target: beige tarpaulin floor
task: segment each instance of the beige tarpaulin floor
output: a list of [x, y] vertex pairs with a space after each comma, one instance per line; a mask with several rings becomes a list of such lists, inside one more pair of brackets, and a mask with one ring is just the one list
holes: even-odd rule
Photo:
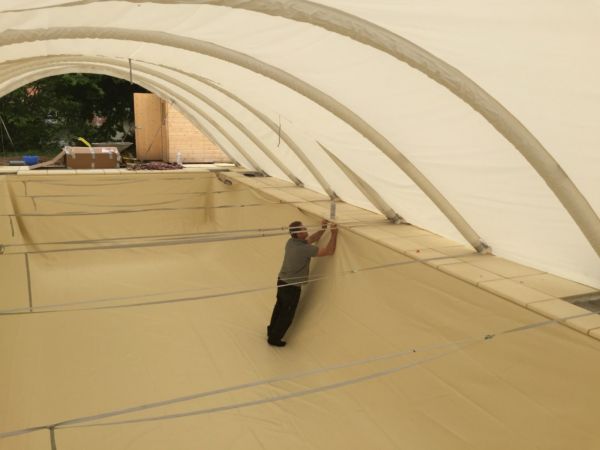
[[305, 288], [297, 318], [287, 337], [288, 347], [276, 349], [265, 344], [265, 330], [274, 302], [274, 285], [287, 235], [280, 229], [296, 218], [314, 226], [320, 219], [307, 216], [291, 205], [274, 202], [242, 185], [227, 186], [208, 173], [67, 176], [7, 176], [0, 178], [0, 235], [5, 254], [0, 255], [1, 308], [0, 325], [0, 449], [50, 449], [69, 450], [168, 449], [600, 449], [597, 409], [600, 404], [600, 342], [577, 332], [357, 235], [349, 227], [342, 227], [335, 256], [314, 260], [311, 273], [317, 280]]

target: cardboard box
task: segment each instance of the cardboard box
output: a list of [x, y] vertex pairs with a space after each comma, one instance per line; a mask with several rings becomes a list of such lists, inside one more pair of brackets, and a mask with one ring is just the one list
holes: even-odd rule
[[120, 154], [116, 147], [72, 147], [66, 146], [63, 150], [65, 154], [65, 160], [67, 168], [76, 169], [98, 169], [119, 168]]

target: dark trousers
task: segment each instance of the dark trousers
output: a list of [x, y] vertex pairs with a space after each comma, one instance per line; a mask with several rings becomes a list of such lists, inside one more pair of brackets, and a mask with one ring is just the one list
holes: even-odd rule
[[270, 324], [267, 329], [269, 341], [278, 341], [282, 339], [292, 322], [299, 302], [301, 290], [300, 285], [288, 285], [283, 281], [278, 279], [277, 284], [278, 288], [277, 293], [277, 300], [273, 310]]

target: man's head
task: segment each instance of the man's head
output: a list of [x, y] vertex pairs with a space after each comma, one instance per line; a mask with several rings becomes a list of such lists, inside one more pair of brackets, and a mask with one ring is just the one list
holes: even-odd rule
[[289, 231], [293, 239], [294, 238], [304, 240], [308, 237], [308, 233], [305, 226], [299, 221], [293, 221], [289, 226]]

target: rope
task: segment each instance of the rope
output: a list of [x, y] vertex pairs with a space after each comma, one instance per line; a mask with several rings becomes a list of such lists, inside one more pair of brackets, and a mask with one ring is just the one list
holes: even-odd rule
[[[162, 246], [179, 245], [187, 243], [215, 242], [221, 240], [247, 239], [251, 238], [276, 236], [283, 234], [287, 234], [288, 227], [264, 228], [224, 231], [205, 232], [181, 234], [149, 235], [89, 240], [59, 241], [18, 244], [7, 244], [3, 245], [4, 249], [19, 247], [31, 247], [47, 245], [62, 245], [66, 244], [71, 245], [94, 243], [104, 245], [97, 247], [90, 246], [50, 250], [28, 250], [20, 252], [7, 252], [7, 254], [39, 254], [63, 252], [112, 249], [121, 248], [132, 248]], [[338, 225], [343, 225], [351, 229], [376, 224], [373, 222], [357, 222], [338, 223]], [[149, 239], [150, 243], [133, 243], [109, 246], [108, 244], [113, 244], [128, 240], [139, 240], [142, 239]], [[238, 237], [237, 233], [255, 232], [256, 234]], [[201, 239], [201, 236], [211, 236], [213, 239]], [[308, 229], [315, 229], [321, 227], [316, 225], [314, 226], [309, 226]], [[273, 233], [276, 231], [286, 231], [282, 233]], [[224, 236], [220, 240], [219, 236]], [[154, 241], [162, 241], [158, 243]]]
[[212, 242], [216, 242], [234, 240], [252, 239], [260, 237], [273, 237], [287, 234], [287, 232], [281, 232], [277, 233], [266, 233], [244, 236], [235, 236], [223, 238], [218, 237], [206, 238], [176, 238], [169, 240], [159, 240], [155, 242], [130, 243], [109, 245], [97, 247], [81, 247], [60, 249], [40, 250], [17, 252], [10, 252], [10, 254], [48, 254], [83, 251], [98, 250], [106, 250], [123, 249], [160, 247]]
[[287, 227], [277, 227], [275, 228], [264, 228], [215, 231], [191, 233], [175, 234], [151, 235], [128, 236], [111, 238], [93, 239], [66, 241], [34, 242], [23, 244], [7, 244], [3, 246], [7, 248], [12, 247], [26, 247], [31, 246], [54, 245], [75, 244], [79, 244], [103, 242], [110, 242], [110, 243], [129, 239], [133, 240], [142, 239], [174, 238], [185, 237], [191, 237], [205, 235], [227, 235], [235, 233], [256, 232], [261, 232], [287, 229]]
[[[191, 296], [172, 299], [144, 302], [130, 303], [118, 305], [108, 305], [83, 308], [76, 308], [72, 307], [82, 304], [92, 304], [98, 301], [90, 300], [65, 304], [46, 305], [41, 307], [37, 307], [32, 311], [22, 309], [0, 310], [0, 316], [31, 314], [40, 314], [58, 312], [69, 312], [95, 310], [128, 308], [145, 306], [149, 306], [206, 300], [250, 293], [265, 291], [274, 289], [274, 285], [270, 285], [223, 292], [198, 296]], [[314, 277], [307, 281], [297, 282], [291, 282], [287, 285], [305, 285], [342, 276], [357, 274], [368, 271], [418, 263], [424, 263], [432, 261], [450, 258], [450, 256], [444, 256], [420, 260], [416, 260], [402, 261], [337, 272], [329, 276]], [[471, 253], [465, 253], [467, 254], [452, 256], [452, 258], [456, 258], [473, 255]], [[113, 299], [103, 299], [99, 302], [107, 302]], [[217, 286], [211, 288], [214, 289], [220, 288]]]
[[[445, 357], [460, 350], [468, 345], [489, 341], [494, 338], [505, 335], [543, 327], [552, 324], [598, 313], [589, 313], [538, 322], [499, 331], [494, 333], [486, 334], [442, 344], [438, 344], [426, 347], [415, 347], [391, 353], [353, 361], [255, 381], [169, 399], [72, 419], [59, 422], [0, 433], [0, 439], [29, 433], [42, 430], [77, 428], [102, 427], [147, 422], [169, 420], [185, 417], [201, 415], [259, 405], [336, 389], [350, 385], [360, 383], [388, 375]], [[254, 387], [301, 378], [335, 370], [357, 366], [416, 353], [443, 349], [449, 347], [455, 347], [443, 353], [387, 369], [333, 383], [305, 389], [290, 393], [263, 398], [251, 401], [234, 403], [182, 413], [170, 414], [143, 418], [92, 424], [85, 423], [116, 416], [160, 407]]]
[[[236, 208], [265, 206], [265, 203], [254, 203], [252, 204], [239, 204], [212, 206], [186, 207], [176, 208], [149, 208], [126, 210], [120, 210], [97, 212], [77, 211], [58, 213], [22, 213], [0, 214], [0, 217], [55, 217], [107, 215], [131, 213], [167, 211], [192, 210], [203, 209]], [[306, 200], [298, 201], [285, 201], [268, 198], [262, 195], [258, 192], [254, 190], [254, 196], [268, 202], [271, 205], [296, 205], [300, 203], [306, 203], [317, 204], [330, 201], [327, 199], [310, 201]], [[95, 207], [120, 207], [119, 205], [115, 206], [92, 205]], [[35, 199], [37, 196], [26, 195]]]
[[146, 418], [134, 419], [103, 423], [99, 424], [77, 425], [66, 426], [61, 428], [82, 428], [99, 427], [119, 425], [157, 421], [170, 420], [185, 417], [201, 415], [230, 410], [239, 409], [308, 395], [332, 390], [382, 377], [397, 372], [417, 366], [446, 356], [459, 350], [458, 348], [445, 353], [382, 371], [359, 377], [351, 378], [343, 381], [306, 389], [290, 393], [273, 396], [251, 401], [236, 403], [215, 407], [202, 409], [189, 412], [163, 415]]
[[175, 398], [143, 404], [105, 412], [99, 414], [79, 417], [58, 422], [0, 434], [0, 438], [18, 434], [54, 427], [60, 428], [83, 423], [156, 408], [208, 397], [279, 382], [283, 382], [347, 368], [363, 365], [416, 353], [420, 353], [460, 345], [463, 341], [449, 342], [420, 348], [416, 347], [391, 353], [351, 361], [344, 363], [312, 369], [305, 371], [287, 374], [276, 377], [268, 378], [207, 391], [203, 391]]
[[549, 320], [501, 331], [497, 333], [455, 342], [448, 344], [458, 347], [441, 354], [366, 375], [352, 378], [342, 381], [302, 390], [291, 393], [274, 396], [251, 401], [236, 403], [182, 413], [169, 414], [151, 417], [93, 424], [66, 426], [62, 428], [83, 428], [100, 427], [149, 422], [175, 419], [185, 417], [201, 415], [229, 410], [238, 409], [294, 398], [327, 391], [379, 378], [410, 368], [445, 357], [468, 345], [483, 341], [488, 341], [494, 337], [529, 330], [568, 320], [598, 314], [593, 313], [576, 315], [560, 319]]
[[152, 235], [146, 235], [130, 236], [110, 238], [64, 241], [34, 242], [23, 244], [5, 244], [4, 248], [17, 247], [23, 247], [49, 245], [82, 244], [91, 243], [99, 243], [106, 242], [111, 243], [126, 240], [150, 239], [171, 238], [191, 237], [207, 235], [222, 235], [226, 236], [236, 233], [258, 232], [259, 233], [271, 231], [287, 230], [287, 227], [278, 227], [274, 228], [267, 228], [245, 229], [217, 231], [212, 231], [192, 233], [174, 234]]
[[[85, 197], [115, 197], [122, 198], [124, 193], [89, 193], [87, 194], [44, 194], [22, 195], [13, 195], [12, 198], [35, 198], [39, 199]], [[214, 194], [248, 192], [255, 191], [251, 189], [234, 189], [210, 191], [175, 192], [158, 192], [154, 194], [162, 196], [189, 195], [200, 196]], [[144, 192], [144, 196], [149, 193]], [[89, 205], [93, 207], [97, 205]]]
[[[42, 184], [54, 186], [73, 187], [89, 187], [87, 188], [110, 186], [117, 186], [127, 184], [134, 184], [145, 183], [168, 180], [175, 181], [185, 181], [207, 180], [215, 178], [214, 172], [210, 172], [207, 176], [200, 176], [204, 172], [195, 172], [199, 175], [190, 175], [173, 177], [171, 173], [163, 171], [165, 176], [158, 180], [154, 177], [140, 177], [140, 179], [123, 179], [122, 175], [117, 175], [97, 174], [107, 183], [68, 183], [60, 181], [50, 180], [48, 179], [57, 175], [29, 175], [30, 178], [22, 179], [28, 175], [7, 176], [7, 182], [12, 183], [37, 184]], [[136, 175], [144, 174], [147, 175], [158, 175], [154, 172], [150, 173], [136, 172], [130, 172]], [[143, 179], [145, 178], [153, 178], [151, 179]], [[91, 174], [93, 177], [95, 174]]]
[[[81, 216], [115, 215], [120, 214], [128, 214], [152, 212], [165, 211], [201, 210], [206, 209], [237, 208], [252, 207], [267, 206], [263, 203], [257, 203], [253, 204], [224, 205], [214, 206], [183, 207], [175, 208], [150, 208], [127, 210], [117, 210], [98, 212], [82, 212], [78, 211], [59, 213], [24, 213], [0, 214], [0, 217], [58, 217]], [[291, 204], [294, 202], [274, 202], [271, 204]]]

